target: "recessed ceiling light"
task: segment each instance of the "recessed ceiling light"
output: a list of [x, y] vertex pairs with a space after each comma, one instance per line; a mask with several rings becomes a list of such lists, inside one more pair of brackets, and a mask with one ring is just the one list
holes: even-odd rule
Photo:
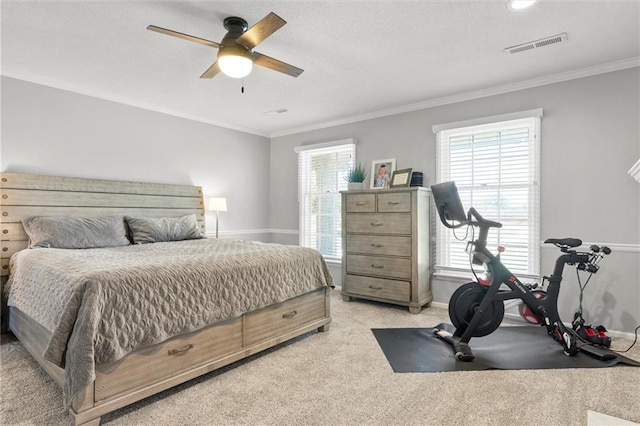
[[520, 10], [525, 9], [531, 6], [538, 1], [536, 0], [510, 0], [508, 4], [510, 9], [516, 10]]

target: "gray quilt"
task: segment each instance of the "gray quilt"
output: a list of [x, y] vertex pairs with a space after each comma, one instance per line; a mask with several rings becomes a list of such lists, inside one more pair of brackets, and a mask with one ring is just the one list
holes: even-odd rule
[[76, 394], [95, 379], [94, 365], [110, 363], [137, 349], [156, 344], [176, 335], [197, 330], [207, 325], [243, 314], [325, 286], [333, 286], [331, 275], [321, 255], [315, 250], [299, 247], [224, 239], [205, 239], [92, 249], [29, 249], [18, 252], [11, 259], [11, 274], [8, 283], [9, 305], [16, 307], [53, 333], [44, 355], [45, 359], [65, 368], [64, 400], [67, 405]]

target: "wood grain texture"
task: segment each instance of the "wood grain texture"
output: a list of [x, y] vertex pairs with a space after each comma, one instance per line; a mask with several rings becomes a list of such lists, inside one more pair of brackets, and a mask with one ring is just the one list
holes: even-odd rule
[[412, 265], [411, 259], [380, 256], [376, 256], [347, 254], [347, 273], [362, 274], [403, 279], [412, 279]]
[[43, 175], [2, 172], [0, 176], [0, 188], [62, 191], [81, 192], [100, 192], [120, 194], [165, 195], [192, 197], [202, 197], [202, 187], [186, 185], [165, 184], [109, 180], [51, 176]]
[[374, 213], [376, 210], [376, 194], [371, 193], [363, 194], [359, 193], [350, 194], [342, 200], [345, 207], [347, 212], [351, 213], [362, 212], [367, 212]]
[[195, 332], [172, 338], [162, 343], [135, 352], [116, 362], [96, 367], [95, 394], [96, 401], [104, 400], [119, 394], [139, 388], [211, 360], [219, 358], [237, 351], [242, 348], [242, 318], [237, 318]]
[[398, 192], [394, 193], [379, 193], [377, 199], [377, 212], [402, 212], [407, 213], [411, 212], [411, 193], [405, 192]]
[[423, 188], [408, 187], [383, 190], [342, 191], [343, 243], [346, 249], [343, 253], [342, 271], [343, 285], [342, 292], [343, 300], [350, 301], [354, 298], [362, 298], [408, 306], [411, 313], [417, 313], [432, 300], [430, 284], [431, 271], [430, 216], [430, 190]]
[[401, 256], [406, 257], [411, 256], [412, 240], [410, 236], [364, 235], [355, 234], [348, 236], [346, 244], [346, 249], [348, 253], [355, 253], [376, 255], [397, 256]]
[[411, 286], [409, 281], [403, 281], [361, 276], [358, 275], [348, 274], [346, 278], [346, 286], [350, 292], [357, 293], [373, 299], [382, 301], [388, 300], [409, 303], [411, 294]]
[[[245, 315], [241, 318], [213, 325], [199, 331], [174, 338], [155, 346], [134, 352], [116, 363], [97, 367], [97, 379], [72, 401], [70, 413], [73, 424], [99, 424], [102, 415], [259, 352], [312, 330], [327, 331], [331, 321], [329, 303], [329, 288], [323, 288], [297, 298]], [[0, 172], [0, 253], [2, 282], [6, 282], [10, 255], [27, 247], [28, 239], [21, 222], [24, 217], [72, 215], [79, 216], [126, 215], [157, 217], [195, 214], [203, 232], [205, 213], [201, 187], [194, 186], [116, 181], [67, 177], [60, 177]], [[50, 332], [17, 309], [9, 310], [9, 327], [38, 362], [60, 386], [63, 381], [64, 371], [43, 359], [42, 354], [50, 336]], [[6, 322], [6, 315], [2, 315], [3, 327]], [[8, 309], [3, 302], [3, 313]]]
[[244, 316], [244, 345], [249, 346], [258, 342], [272, 338], [283, 332], [287, 332], [296, 329], [312, 320], [326, 317], [325, 306], [325, 301], [323, 292], [315, 291], [275, 305], [270, 306], [253, 313], [250, 313]]
[[9, 328], [32, 356], [60, 387], [63, 385], [64, 375], [64, 370], [44, 359], [42, 355], [51, 336], [51, 332], [36, 322], [27, 315], [14, 307], [9, 307], [10, 313]]
[[33, 190], [1, 188], [2, 206], [67, 206], [100, 207], [108, 206], [112, 208], [169, 208], [196, 209], [202, 207], [202, 200], [197, 197], [169, 196], [138, 194], [119, 194], [99, 192], [78, 192]]
[[124, 215], [154, 217], [174, 217], [195, 214], [202, 232], [205, 232], [205, 209], [201, 187], [197, 186], [132, 182], [37, 175], [3, 172], [0, 176], [0, 256], [1, 261], [0, 276], [5, 276], [9, 273], [8, 260], [14, 253], [27, 247], [28, 237], [20, 221], [29, 216], [74, 216], [87, 217], [117, 215]]
[[379, 234], [398, 234], [411, 235], [411, 214], [393, 214], [385, 213], [363, 214], [356, 213], [346, 216], [346, 230], [350, 233]]

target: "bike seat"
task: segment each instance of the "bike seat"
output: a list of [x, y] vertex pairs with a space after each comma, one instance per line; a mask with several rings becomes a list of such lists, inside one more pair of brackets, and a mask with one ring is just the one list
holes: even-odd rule
[[577, 247], [582, 245], [582, 240], [574, 238], [570, 238], [556, 239], [550, 238], [552, 239], [547, 239], [543, 242], [553, 244], [559, 246], [564, 246], [574, 248], [572, 247]]

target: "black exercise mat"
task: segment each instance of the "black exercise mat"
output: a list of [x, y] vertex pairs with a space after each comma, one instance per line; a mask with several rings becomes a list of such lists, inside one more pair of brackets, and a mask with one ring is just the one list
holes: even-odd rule
[[[501, 327], [487, 337], [473, 337], [469, 343], [476, 358], [471, 362], [458, 361], [454, 358], [453, 347], [433, 334], [434, 328], [399, 328], [371, 329], [387, 359], [396, 373], [423, 372], [465, 371], [493, 369], [535, 369], [608, 367], [619, 363], [640, 366], [640, 362], [635, 361], [618, 354], [614, 360], [602, 361], [581, 352], [572, 357], [564, 355], [561, 345], [548, 336], [544, 327], [530, 326]], [[451, 324], [441, 324], [436, 327], [453, 333], [454, 329]]]

